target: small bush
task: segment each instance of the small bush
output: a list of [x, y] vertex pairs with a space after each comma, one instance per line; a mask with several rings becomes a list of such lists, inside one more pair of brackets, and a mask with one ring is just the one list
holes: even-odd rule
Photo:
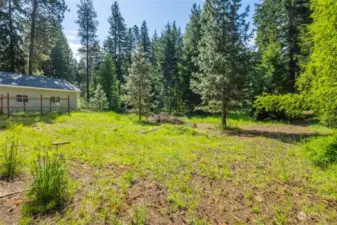
[[269, 95], [265, 94], [258, 97], [254, 103], [254, 115], [255, 119], [263, 120], [268, 119], [277, 120], [294, 119], [298, 119], [302, 117], [305, 109], [304, 101], [302, 96], [297, 94], [275, 95]]
[[312, 140], [305, 145], [305, 149], [306, 153], [311, 161], [316, 165], [322, 167], [326, 167], [334, 163], [337, 163], [337, 134], [328, 137], [324, 137], [316, 138]]
[[37, 159], [33, 161], [32, 172], [34, 179], [30, 190], [28, 194], [28, 203], [25, 211], [29, 213], [44, 213], [49, 212], [53, 210], [62, 208], [69, 199], [70, 198], [69, 183], [66, 166], [63, 157], [58, 155], [55, 155], [51, 157], [47, 154], [43, 156], [38, 155]]
[[2, 176], [8, 180], [13, 180], [14, 177], [19, 173], [20, 173], [22, 165], [23, 165], [23, 159], [19, 150], [18, 146], [18, 142], [16, 138], [15, 137], [9, 138], [7, 137], [5, 141], [5, 142], [1, 148], [3, 159], [1, 163], [1, 168], [0, 172]]

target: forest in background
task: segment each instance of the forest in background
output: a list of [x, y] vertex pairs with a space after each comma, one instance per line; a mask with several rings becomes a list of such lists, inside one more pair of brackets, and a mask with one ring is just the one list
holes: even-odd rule
[[107, 22], [110, 26], [109, 35], [101, 44], [97, 37], [97, 14], [91, 0], [82, 0], [78, 6], [78, 33], [82, 46], [79, 51], [81, 58], [77, 63], [70, 48], [61, 26], [67, 7], [64, 0], [7, 0], [5, 6], [0, 9], [0, 71], [4, 71], [52, 77], [65, 79], [77, 85], [81, 90], [81, 96], [86, 100], [88, 107], [101, 110], [107, 109], [119, 112], [135, 110], [141, 115], [150, 112], [182, 113], [203, 111], [222, 112], [222, 124], [226, 126], [226, 115], [229, 110], [243, 109], [249, 110], [256, 119], [302, 119], [304, 111], [310, 111], [323, 123], [332, 127], [337, 127], [336, 75], [337, 57], [337, 30], [335, 26], [337, 18], [337, 2], [333, 0], [265, 0], [260, 3], [254, 13], [254, 26], [250, 28], [247, 19], [249, 8], [242, 10], [241, 0], [207, 0], [202, 7], [194, 4], [191, 10], [189, 23], [186, 28], [177, 27], [176, 23], [167, 23], [162, 31], [150, 35], [145, 21], [140, 21], [140, 26], [127, 27], [117, 1], [111, 5], [111, 15]]

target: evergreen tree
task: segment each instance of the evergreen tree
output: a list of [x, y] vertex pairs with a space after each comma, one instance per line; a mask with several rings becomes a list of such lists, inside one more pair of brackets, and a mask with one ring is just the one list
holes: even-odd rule
[[90, 95], [90, 74], [91, 70], [90, 66], [93, 55], [93, 50], [97, 45], [96, 34], [98, 23], [97, 19], [97, 14], [94, 9], [92, 0], [82, 0], [78, 6], [77, 4], [78, 12], [77, 10], [78, 15], [78, 19], [76, 22], [79, 26], [78, 35], [81, 39], [82, 48], [78, 51], [86, 57], [86, 99], [89, 103]]
[[63, 32], [60, 27], [57, 37], [56, 42], [54, 46], [51, 51], [50, 58], [45, 62], [44, 69], [44, 73], [45, 75], [57, 78], [65, 79], [69, 81], [74, 81], [75, 79], [75, 59], [73, 58], [73, 54], [71, 49], [70, 48], [67, 40]]
[[194, 4], [191, 11], [190, 20], [186, 28], [186, 33], [184, 39], [184, 55], [185, 67], [183, 73], [183, 86], [182, 84], [183, 92], [184, 104], [189, 111], [193, 111], [197, 106], [201, 104], [201, 99], [200, 95], [195, 93], [192, 89], [191, 84], [191, 79], [197, 79], [192, 75], [199, 72], [199, 66], [193, 61], [198, 58], [199, 54], [198, 45], [201, 38], [201, 14], [202, 12], [199, 5]]
[[151, 93], [153, 93], [153, 95], [151, 109], [152, 110], [156, 112], [160, 112], [163, 108], [164, 107], [163, 94], [163, 77], [160, 68], [161, 68], [159, 64], [159, 57], [161, 53], [161, 43], [156, 31], [155, 31], [152, 38], [151, 43], [151, 48], [150, 61], [151, 65], [150, 69], [151, 81], [151, 87], [152, 85]]
[[174, 111], [179, 111], [180, 107], [180, 101], [181, 97], [179, 87], [181, 81], [179, 71], [179, 63], [181, 63], [182, 57], [182, 41], [183, 39], [180, 30], [176, 27], [175, 22], [172, 25], [168, 23], [165, 28], [159, 41], [159, 47], [158, 62], [159, 68], [163, 78], [163, 85], [162, 96], [164, 103], [165, 108], [170, 114]]
[[[30, 5], [29, 4], [30, 10], [30, 22], [29, 45], [29, 65], [28, 73], [33, 75], [33, 66], [35, 58], [36, 44], [40, 46], [43, 42], [37, 39], [43, 35], [54, 34], [55, 31], [59, 26], [63, 20], [65, 11], [66, 11], [67, 7], [64, 0], [33, 0], [29, 1]], [[45, 41], [51, 40], [50, 38], [40, 38]]]
[[105, 50], [112, 56], [115, 61], [116, 70], [118, 79], [121, 85], [124, 81], [122, 68], [123, 68], [122, 62], [123, 64], [123, 58], [125, 54], [127, 43], [126, 25], [125, 24], [124, 19], [121, 14], [117, 1], [115, 1], [113, 5], [111, 7], [111, 11], [112, 15], [110, 16], [108, 20], [110, 27], [109, 31], [109, 35], [107, 39], [104, 44]]
[[107, 99], [109, 104], [109, 108], [113, 110], [117, 110], [117, 112], [120, 108], [119, 88], [119, 82], [117, 79], [115, 67], [113, 58], [107, 53], [105, 58], [101, 65], [100, 69], [98, 73], [98, 77], [99, 83], [106, 94]]
[[4, 8], [0, 8], [0, 56], [0, 70], [12, 72], [24, 73], [25, 57], [24, 52], [22, 48], [22, 38], [21, 34], [23, 31], [23, 25], [22, 27], [24, 9], [23, 8], [23, 0], [8, 0], [4, 6]]
[[95, 90], [93, 97], [90, 101], [90, 108], [94, 110], [101, 111], [106, 110], [108, 107], [108, 101], [105, 93], [101, 85], [99, 84], [98, 84]]
[[264, 86], [264, 91], [271, 93], [280, 93], [295, 92], [295, 83], [300, 71], [299, 58], [301, 57], [302, 53], [300, 42], [301, 42], [301, 30], [307, 25], [311, 23], [309, 3], [309, 0], [286, 0], [282, 1], [266, 0], [261, 3], [263, 4], [258, 5], [254, 19], [257, 27], [257, 43], [259, 51], [261, 55], [261, 62], [259, 68], [259, 73], [263, 73], [265, 78]]
[[241, 5], [239, 0], [207, 0], [204, 7], [204, 11], [202, 15], [202, 22], [201, 26], [202, 32], [202, 37], [198, 45], [200, 53], [196, 61], [201, 71], [197, 75], [198, 83], [195, 84], [195, 90], [200, 93], [204, 104], [209, 107], [215, 107], [216, 110], [221, 109], [222, 115], [222, 125], [227, 126], [226, 117], [231, 102], [239, 97], [243, 89], [243, 85], [246, 79], [247, 73], [242, 65], [246, 58], [244, 41], [246, 37], [247, 25], [245, 19], [247, 12], [240, 14], [239, 12]]
[[151, 64], [157, 66], [158, 60], [157, 56], [158, 54], [158, 37], [156, 29], [155, 31], [152, 38], [151, 43], [150, 60]]
[[135, 43], [135, 39], [134, 34], [132, 28], [129, 28], [127, 33], [126, 50], [126, 56], [127, 64], [131, 65], [132, 57], [132, 53], [134, 49], [136, 49]]
[[137, 48], [140, 43], [141, 39], [139, 28], [137, 25], [134, 25], [132, 29], [133, 30], [134, 42], [134, 47]]
[[143, 52], [149, 54], [150, 52], [151, 45], [147, 26], [146, 21], [143, 21], [140, 32], [140, 46]]
[[142, 116], [149, 108], [151, 97], [151, 78], [149, 72], [149, 65], [146, 53], [144, 53], [138, 50], [133, 56], [132, 64], [129, 70], [129, 76], [127, 77], [127, 81], [124, 88], [125, 88], [126, 94], [125, 99], [127, 103], [131, 105], [134, 109], [138, 111], [139, 119], [140, 121]]

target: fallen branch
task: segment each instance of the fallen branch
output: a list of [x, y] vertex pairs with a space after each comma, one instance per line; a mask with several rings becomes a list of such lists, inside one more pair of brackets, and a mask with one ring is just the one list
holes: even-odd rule
[[3, 195], [0, 196], [0, 199], [3, 198], [9, 197], [15, 195], [20, 194], [24, 192], [30, 190], [28, 189], [20, 191], [19, 191], [7, 194]]

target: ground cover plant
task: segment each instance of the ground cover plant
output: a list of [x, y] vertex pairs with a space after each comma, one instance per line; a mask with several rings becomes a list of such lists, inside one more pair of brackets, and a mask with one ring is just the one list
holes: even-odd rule
[[[35, 123], [24, 126], [13, 126], [1, 130], [0, 140], [3, 141], [8, 132], [15, 132], [23, 148], [24, 168], [21, 176], [13, 182], [0, 181], [1, 194], [17, 193], [0, 199], [0, 221], [5, 224], [19, 223], [24, 224], [274, 224], [333, 224], [337, 218], [337, 175], [333, 165], [323, 169], [308, 160], [304, 146], [315, 136], [325, 136], [331, 134], [332, 130], [316, 125], [297, 125], [274, 123], [255, 123], [242, 115], [231, 113], [227, 122], [237, 128], [224, 130], [211, 121], [217, 117], [181, 117], [185, 124], [162, 124], [139, 122], [137, 116], [109, 113], [75, 113], [56, 117], [51, 120], [37, 117]], [[26, 204], [30, 201], [29, 190], [36, 179], [30, 175], [31, 164], [48, 145], [48, 154], [60, 154], [64, 157], [73, 194], [61, 210], [57, 208], [49, 214], [26, 214]], [[57, 150], [52, 147], [52, 142], [70, 141], [69, 145], [60, 146]], [[11, 118], [18, 123], [20, 118]], [[34, 207], [29, 208], [34, 211]]]

